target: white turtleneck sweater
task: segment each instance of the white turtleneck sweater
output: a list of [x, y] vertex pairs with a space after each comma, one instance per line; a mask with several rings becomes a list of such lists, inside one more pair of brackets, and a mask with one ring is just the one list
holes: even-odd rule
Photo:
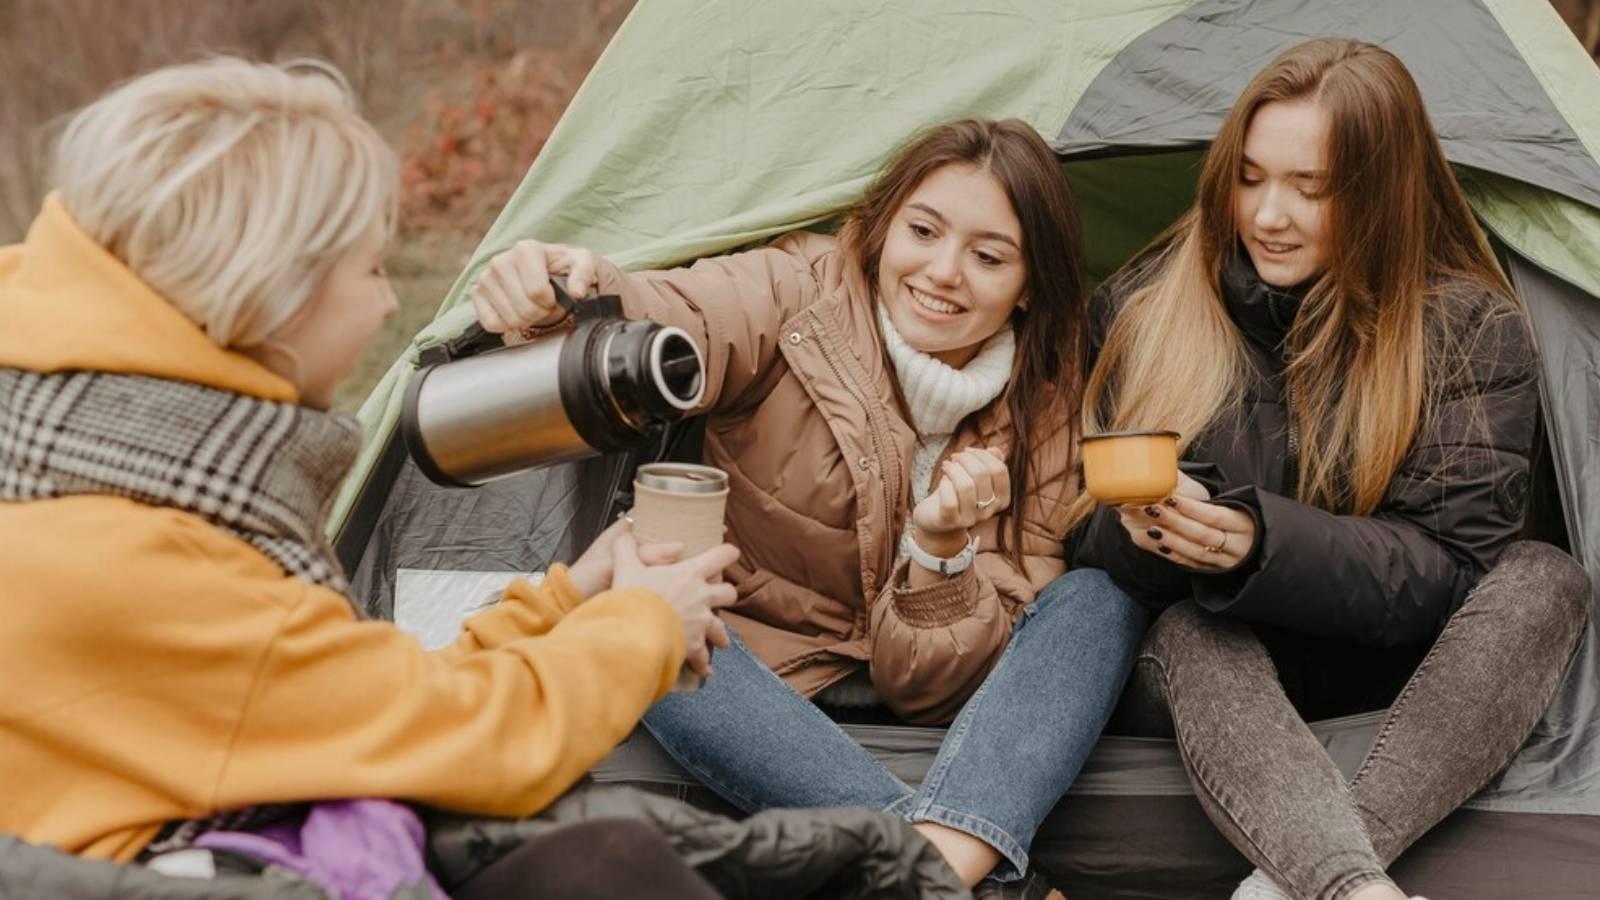
[[[1008, 324], [984, 343], [977, 354], [962, 369], [956, 369], [925, 353], [909, 346], [900, 335], [881, 302], [876, 305], [880, 330], [904, 395], [919, 442], [913, 458], [911, 477], [912, 506], [928, 496], [933, 487], [934, 468], [960, 422], [998, 397], [1008, 383], [1015, 352], [1013, 329]], [[908, 535], [912, 526], [908, 517], [903, 536]], [[897, 557], [897, 564], [905, 556], [901, 552]]]
[[[881, 303], [876, 304], [880, 330], [908, 406], [919, 442], [913, 458], [911, 478], [912, 506], [924, 499], [933, 487], [934, 466], [963, 419], [998, 397], [1008, 382], [1015, 351], [1013, 329], [1008, 325], [986, 341], [968, 365], [958, 370], [908, 345], [897, 331]], [[865, 667], [822, 691], [817, 698], [839, 707], [867, 707], [879, 702]], [[908, 515], [897, 550], [896, 567], [905, 559], [904, 547], [913, 527]]]

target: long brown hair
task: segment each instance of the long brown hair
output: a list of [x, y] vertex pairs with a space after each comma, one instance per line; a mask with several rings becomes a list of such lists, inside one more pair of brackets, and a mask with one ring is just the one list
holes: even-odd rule
[[1462, 356], [1427, 340], [1427, 319], [1456, 315], [1432, 288], [1442, 280], [1468, 280], [1509, 299], [1512, 295], [1444, 156], [1417, 86], [1399, 58], [1377, 46], [1351, 39], [1318, 39], [1291, 47], [1255, 76], [1227, 116], [1205, 159], [1195, 206], [1159, 239], [1145, 260], [1149, 276], [1133, 293], [1109, 333], [1084, 398], [1088, 428], [1172, 428], [1191, 442], [1240, 401], [1247, 367], [1241, 338], [1217, 289], [1223, 262], [1239, 241], [1234, 199], [1241, 174], [1245, 136], [1256, 112], [1267, 103], [1309, 99], [1326, 111], [1330, 121], [1327, 226], [1331, 239], [1326, 268], [1311, 286], [1287, 338], [1286, 385], [1300, 436], [1298, 500], [1335, 512], [1367, 515], [1377, 508], [1416, 434], [1430, 416], [1433, 387], [1453, 376], [1448, 361]]
[[1000, 121], [963, 119], [931, 128], [903, 147], [848, 214], [840, 236], [846, 251], [861, 263], [868, 285], [876, 286], [881, 252], [895, 214], [926, 177], [949, 164], [972, 164], [993, 175], [1002, 185], [1021, 226], [1027, 308], [1017, 307], [1012, 316], [1017, 348], [1009, 382], [999, 400], [1008, 410], [1013, 437], [1007, 459], [1011, 480], [1010, 505], [998, 529], [1001, 550], [1020, 566], [1023, 534], [1023, 503], [1038, 473], [1031, 471], [1032, 448], [1064, 432], [1069, 445], [1079, 416], [1083, 362], [1087, 348], [1087, 299], [1083, 285], [1080, 232], [1071, 193], [1054, 153], [1032, 127], [1017, 119]]

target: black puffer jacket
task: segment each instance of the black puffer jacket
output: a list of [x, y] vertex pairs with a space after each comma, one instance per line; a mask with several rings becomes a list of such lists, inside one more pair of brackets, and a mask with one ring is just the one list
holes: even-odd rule
[[[1293, 633], [1381, 647], [1429, 643], [1523, 526], [1538, 408], [1536, 360], [1525, 318], [1510, 300], [1466, 284], [1440, 284], [1436, 296], [1459, 312], [1453, 319], [1477, 338], [1467, 343], [1470, 360], [1437, 401], [1436, 414], [1404, 459], [1380, 507], [1370, 516], [1335, 515], [1295, 501], [1296, 457], [1283, 386], [1283, 344], [1303, 295], [1265, 286], [1241, 252], [1227, 262], [1222, 286], [1229, 313], [1244, 334], [1257, 373], [1236, 416], [1227, 416], [1187, 450], [1185, 467], [1220, 502], [1249, 511], [1258, 521], [1258, 539], [1252, 556], [1233, 573], [1197, 576], [1134, 546], [1111, 509], [1100, 509], [1082, 529], [1072, 563], [1106, 569], [1139, 600], [1160, 608], [1191, 595], [1202, 607]], [[1138, 287], [1136, 275], [1110, 279], [1096, 295], [1095, 353], [1121, 303]], [[1443, 325], [1433, 322], [1427, 339], [1437, 343]]]
[[[631, 819], [645, 822], [663, 835], [681, 857], [728, 900], [968, 900], [972, 897], [934, 847], [904, 819], [860, 808], [770, 810], [736, 821], [671, 798], [622, 787], [584, 783], [533, 818], [517, 820], [478, 819], [435, 813], [427, 817], [429, 869], [447, 891], [453, 890], [526, 841], [572, 824], [600, 819]], [[0, 835], [0, 900], [328, 900], [322, 889], [276, 866], [246, 874], [224, 874], [208, 879], [167, 876], [137, 865], [82, 859]], [[402, 888], [393, 900], [416, 900], [415, 888]]]

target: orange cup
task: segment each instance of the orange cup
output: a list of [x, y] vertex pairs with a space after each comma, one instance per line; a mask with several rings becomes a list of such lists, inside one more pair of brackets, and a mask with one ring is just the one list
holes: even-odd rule
[[1086, 491], [1098, 502], [1109, 505], [1145, 505], [1155, 503], [1171, 495], [1178, 485], [1178, 433], [1173, 431], [1106, 432], [1084, 437], [1081, 442], [1083, 473]]

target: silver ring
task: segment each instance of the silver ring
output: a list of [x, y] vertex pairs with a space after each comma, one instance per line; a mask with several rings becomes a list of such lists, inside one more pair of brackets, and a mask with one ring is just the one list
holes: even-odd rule
[[998, 500], [997, 496], [992, 496], [988, 499], [983, 501], [978, 501], [975, 506], [979, 509], [986, 509], [993, 505]]

